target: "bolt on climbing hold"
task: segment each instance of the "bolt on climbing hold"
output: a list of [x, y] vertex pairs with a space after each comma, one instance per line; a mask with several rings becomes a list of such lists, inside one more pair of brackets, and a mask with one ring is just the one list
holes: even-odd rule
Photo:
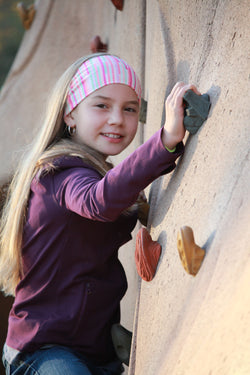
[[188, 90], [183, 96], [185, 108], [184, 109], [184, 126], [191, 134], [195, 134], [199, 129], [205, 120], [207, 119], [211, 104], [210, 102], [210, 98], [208, 94], [198, 95], [191, 90]]
[[121, 0], [111, 0], [114, 5], [116, 8], [117, 9], [121, 11], [122, 11], [123, 7], [123, 2], [125, 1]]
[[145, 228], [141, 228], [138, 233], [136, 237], [136, 241], [135, 260], [137, 271], [139, 275], [143, 280], [147, 281], [151, 281], [155, 274], [161, 253], [161, 245], [157, 241], [153, 241], [149, 233]]
[[182, 264], [187, 273], [195, 276], [198, 272], [200, 268], [205, 255], [205, 250], [201, 248], [195, 243], [194, 238], [193, 231], [189, 226], [184, 226], [180, 228], [180, 229], [177, 235], [177, 246]]
[[90, 48], [92, 52], [92, 53], [101, 52], [107, 52], [108, 48], [107, 44], [104, 44], [101, 40], [100, 36], [96, 35], [98, 36], [93, 37], [90, 43]]
[[27, 7], [22, 3], [24, 2], [19, 2], [16, 7], [19, 15], [22, 21], [22, 23], [24, 27], [26, 30], [30, 28], [34, 19], [36, 11], [35, 8], [34, 4], [33, 4], [28, 7]]

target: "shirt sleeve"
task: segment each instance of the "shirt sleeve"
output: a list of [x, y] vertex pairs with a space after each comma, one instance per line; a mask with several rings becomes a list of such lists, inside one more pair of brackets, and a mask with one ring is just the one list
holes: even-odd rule
[[161, 139], [162, 129], [157, 132], [146, 142], [137, 148], [133, 153], [102, 177], [94, 170], [86, 165], [82, 168], [79, 167], [70, 169], [60, 177], [60, 172], [55, 178], [55, 193], [59, 204], [64, 206], [68, 209], [86, 218], [101, 221], [115, 221], [123, 211], [135, 203], [139, 193], [141, 191], [158, 177], [173, 170], [176, 166], [175, 161], [184, 151], [183, 143], [179, 143], [176, 147], [175, 152], [169, 152], [164, 146]]

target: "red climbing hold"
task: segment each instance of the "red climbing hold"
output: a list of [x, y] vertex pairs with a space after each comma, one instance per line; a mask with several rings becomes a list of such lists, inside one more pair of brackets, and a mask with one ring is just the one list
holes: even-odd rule
[[145, 228], [141, 228], [138, 233], [136, 239], [135, 261], [136, 263], [137, 271], [139, 275], [143, 280], [147, 281], [151, 281], [155, 274], [158, 263], [161, 253], [161, 245], [157, 242], [152, 240], [151, 236]]
[[118, 10], [122, 11], [123, 7], [123, 0], [111, 0], [114, 5]]
[[90, 48], [92, 52], [92, 53], [101, 52], [107, 52], [107, 44], [104, 44], [101, 40], [100, 36], [96, 36], [91, 40], [90, 44]]

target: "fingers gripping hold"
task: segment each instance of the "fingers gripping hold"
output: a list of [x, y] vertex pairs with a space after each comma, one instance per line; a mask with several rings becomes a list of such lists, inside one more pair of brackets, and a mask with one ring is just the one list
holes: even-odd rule
[[184, 115], [184, 108], [183, 97], [185, 93], [189, 90], [193, 90], [197, 95], [201, 95], [200, 94], [196, 87], [192, 84], [186, 84], [183, 82], [177, 82], [166, 100], [165, 104], [166, 114], [166, 118], [163, 132], [162, 136], [162, 140], [165, 146], [169, 148], [174, 148], [184, 137], [185, 133], [185, 129], [183, 125]]

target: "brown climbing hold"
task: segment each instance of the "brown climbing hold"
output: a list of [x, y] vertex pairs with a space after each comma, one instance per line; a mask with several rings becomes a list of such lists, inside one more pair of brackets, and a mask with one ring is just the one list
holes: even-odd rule
[[178, 233], [177, 238], [177, 246], [182, 264], [186, 272], [194, 276], [198, 273], [205, 255], [205, 250], [196, 245], [194, 239], [193, 230], [187, 226], [183, 226]]
[[148, 218], [149, 214], [150, 206], [145, 198], [141, 195], [140, 195], [137, 200], [138, 210], [138, 219], [142, 225], [143, 225], [146, 227], [148, 222]]
[[111, 0], [114, 5], [118, 10], [122, 11], [123, 7], [123, 0]]
[[101, 40], [100, 36], [96, 36], [91, 40], [90, 44], [90, 48], [92, 52], [92, 53], [101, 52], [107, 52], [107, 44], [104, 44]]
[[21, 2], [17, 4], [17, 10], [20, 17], [23, 25], [26, 30], [30, 28], [32, 24], [36, 12], [34, 4], [30, 5], [29, 7], [25, 7], [25, 5]]
[[146, 281], [151, 281], [155, 274], [158, 263], [161, 253], [161, 245], [157, 241], [153, 241], [149, 233], [145, 228], [141, 228], [138, 233], [136, 239], [135, 261], [138, 273], [141, 278]]

